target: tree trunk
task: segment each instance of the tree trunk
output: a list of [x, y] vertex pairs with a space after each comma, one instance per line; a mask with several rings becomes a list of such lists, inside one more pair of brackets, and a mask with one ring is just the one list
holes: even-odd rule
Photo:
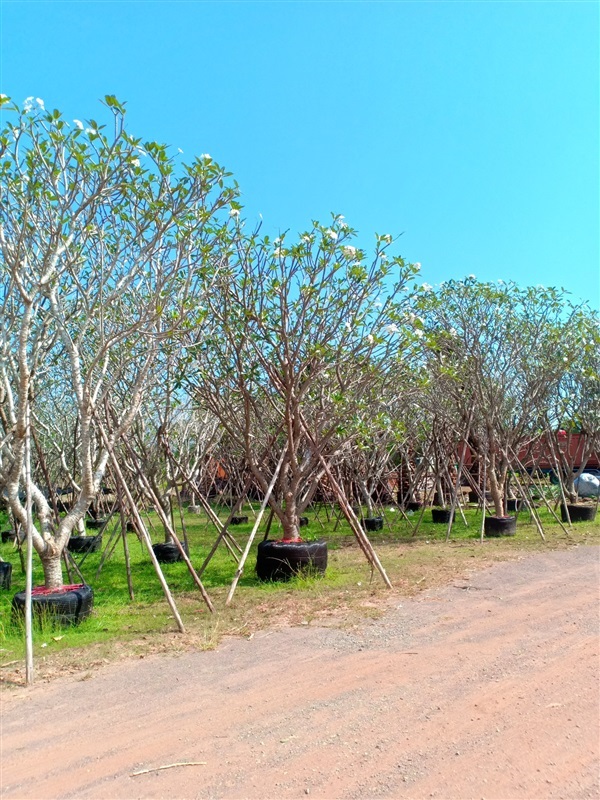
[[61, 559], [62, 551], [54, 548], [47, 548], [47, 552], [43, 555], [39, 555], [43, 566], [45, 582], [45, 588], [50, 589], [57, 589], [61, 588], [63, 584], [62, 565]]
[[293, 492], [286, 493], [286, 502], [284, 514], [282, 522], [283, 526], [283, 541], [297, 541], [300, 539], [299, 532], [299, 522], [297, 510], [297, 498]]

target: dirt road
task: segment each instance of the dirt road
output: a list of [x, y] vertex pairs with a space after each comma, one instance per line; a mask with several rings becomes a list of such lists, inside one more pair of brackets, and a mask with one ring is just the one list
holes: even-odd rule
[[[38, 798], [413, 798], [534, 800], [599, 798], [599, 548], [579, 547], [566, 551], [535, 555], [467, 575], [445, 588], [395, 603], [383, 619], [350, 632], [304, 627], [257, 635], [251, 640], [230, 640], [214, 652], [131, 661], [106, 667], [87, 680], [61, 679], [49, 685], [3, 693], [1, 798]], [[137, 775], [131, 773], [176, 762], [206, 762]]]

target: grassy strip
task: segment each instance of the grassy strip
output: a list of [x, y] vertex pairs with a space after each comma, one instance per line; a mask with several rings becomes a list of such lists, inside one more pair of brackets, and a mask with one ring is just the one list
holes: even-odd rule
[[[445, 543], [446, 526], [433, 524], [428, 510], [417, 536], [412, 536], [408, 525], [397, 511], [386, 510], [384, 530], [370, 536], [395, 587], [391, 594], [371, 572], [345, 521], [336, 525], [321, 512], [318, 519], [309, 511], [310, 525], [302, 531], [307, 537], [325, 538], [329, 544], [329, 564], [326, 577], [300, 576], [287, 583], [261, 584], [254, 575], [254, 552], [250, 556], [232, 607], [225, 608], [224, 601], [236, 567], [224, 548], [220, 548], [202, 579], [218, 611], [212, 615], [207, 611], [183, 562], [162, 565], [188, 631], [178, 635], [147, 553], [134, 534], [129, 535], [135, 602], [129, 600], [121, 542], [95, 579], [102, 552], [87, 555], [81, 569], [96, 594], [93, 615], [78, 627], [59, 629], [46, 622], [35, 629], [35, 655], [38, 678], [79, 671], [86, 678], [97, 665], [123, 657], [143, 657], [152, 652], [179, 652], [192, 649], [213, 649], [225, 635], [251, 636], [258, 630], [285, 625], [313, 624], [342, 626], [358, 624], [361, 619], [382, 614], [388, 600], [445, 584], [464, 575], [465, 571], [537, 551], [600, 542], [600, 524], [576, 524], [568, 537], [545, 510], [541, 510], [548, 541], [542, 542], [527, 513], [521, 513], [516, 537], [479, 540], [481, 514], [474, 508], [467, 509], [468, 528], [459, 520], [454, 524], [450, 541]], [[11, 620], [10, 606], [13, 593], [25, 588], [18, 556], [10, 544], [0, 545], [0, 555], [13, 563], [13, 585], [10, 591], [0, 590], [0, 679], [6, 684], [22, 684], [24, 647], [22, 629]], [[187, 515], [186, 522], [192, 562], [199, 566], [216, 534], [204, 515]], [[252, 509], [246, 509], [250, 522], [231, 530], [243, 547], [253, 524]], [[44, 583], [38, 557], [33, 585]], [[273, 525], [271, 539], [281, 535]], [[224, 520], [227, 510], [216, 509]], [[104, 534], [104, 546], [108, 543], [109, 533]], [[0, 519], [3, 530], [7, 521]]]

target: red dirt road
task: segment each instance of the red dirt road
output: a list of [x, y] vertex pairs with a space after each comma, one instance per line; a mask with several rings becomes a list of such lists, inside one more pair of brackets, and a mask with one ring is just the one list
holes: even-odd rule
[[[258, 634], [251, 640], [230, 640], [214, 652], [150, 658], [107, 666], [88, 680], [60, 679], [51, 684], [4, 693], [2, 704], [2, 800], [18, 798], [355, 798], [442, 798], [446, 800], [591, 799], [599, 798], [599, 547], [578, 547], [570, 550], [531, 556], [472, 573], [444, 589], [397, 601], [383, 619], [351, 632], [306, 627]], [[191, 760], [207, 763], [131, 776], [136, 771]]]

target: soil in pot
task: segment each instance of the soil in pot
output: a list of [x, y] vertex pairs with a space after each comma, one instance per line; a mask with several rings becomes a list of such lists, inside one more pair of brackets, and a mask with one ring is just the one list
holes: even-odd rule
[[12, 572], [12, 562], [0, 561], [0, 588], [9, 590], [11, 586]]
[[327, 544], [324, 540], [312, 541], [280, 541], [266, 540], [258, 544], [256, 572], [259, 579], [265, 581], [284, 581], [307, 570], [324, 574], [327, 566]]
[[484, 527], [485, 535], [489, 537], [512, 536], [516, 534], [516, 517], [509, 516], [507, 517], [498, 517], [490, 516], [485, 518]]
[[452, 515], [452, 520], [454, 523], [455, 512], [453, 512], [449, 509], [437, 508], [432, 508], [432, 522], [439, 524], [449, 524]]
[[383, 517], [368, 517], [363, 519], [362, 523], [365, 530], [368, 531], [378, 531], [383, 529]]
[[[87, 584], [76, 584], [74, 585], [64, 586], [60, 589], [49, 590], [44, 587], [35, 587], [32, 591], [32, 607], [34, 615], [40, 620], [47, 620], [63, 626], [77, 625], [89, 616], [93, 607], [93, 590]], [[24, 619], [25, 591], [14, 594], [12, 602], [12, 612], [13, 620], [18, 621]]]
[[561, 504], [561, 518], [563, 522], [567, 522], [567, 508], [571, 522], [592, 522], [595, 520], [597, 508], [595, 504], [567, 504], [566, 510], [564, 504]]
[[95, 536], [82, 536], [70, 537], [67, 547], [70, 552], [77, 553], [97, 552], [100, 548], [102, 543], [102, 534], [98, 534]]

